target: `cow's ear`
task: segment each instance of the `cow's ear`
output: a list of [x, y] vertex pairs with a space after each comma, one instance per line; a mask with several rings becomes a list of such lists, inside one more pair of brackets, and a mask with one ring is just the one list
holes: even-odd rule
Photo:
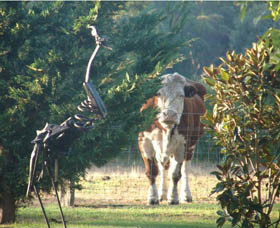
[[190, 85], [185, 85], [184, 89], [185, 97], [192, 97], [197, 94], [197, 90], [194, 86]]

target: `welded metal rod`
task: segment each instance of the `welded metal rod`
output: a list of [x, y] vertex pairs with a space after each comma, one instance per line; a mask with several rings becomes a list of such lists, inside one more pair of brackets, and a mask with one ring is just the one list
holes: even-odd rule
[[48, 174], [53, 186], [55, 191], [56, 197], [58, 204], [61, 216], [62, 222], [63, 220], [64, 228], [67, 228], [66, 223], [62, 209], [58, 194], [57, 189], [56, 183], [55, 183], [49, 168], [47, 164], [46, 167]]
[[100, 47], [100, 43], [99, 45], [98, 43], [94, 51], [91, 56], [90, 60], [89, 60], [86, 73], [85, 82], [88, 82], [89, 80], [90, 70], [92, 63], [92, 62], [96, 55]]
[[35, 194], [36, 194], [40, 204], [44, 217], [46, 223], [48, 227], [49, 228], [50, 228], [50, 225], [45, 211], [42, 201], [38, 192], [35, 184], [33, 184], [33, 188], [35, 192]]

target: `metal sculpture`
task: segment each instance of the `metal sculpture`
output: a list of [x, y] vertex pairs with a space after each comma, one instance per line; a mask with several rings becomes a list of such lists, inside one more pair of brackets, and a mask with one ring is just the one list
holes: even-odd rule
[[[44, 169], [47, 170], [48, 175], [53, 186], [60, 211], [62, 221], [64, 225], [64, 228], [66, 228], [66, 223], [61, 206], [57, 191], [58, 175], [58, 158], [63, 156], [69, 149], [74, 140], [78, 138], [86, 131], [94, 127], [94, 122], [97, 120], [105, 117], [107, 112], [106, 108], [95, 87], [89, 80], [91, 65], [100, 47], [103, 46], [109, 49], [111, 49], [103, 45], [104, 39], [99, 36], [94, 26], [89, 26], [92, 35], [95, 39], [96, 45], [95, 49], [92, 54], [88, 63], [85, 79], [83, 86], [87, 95], [87, 99], [82, 102], [77, 108], [81, 113], [87, 111], [93, 114], [93, 119], [81, 114], [77, 114], [73, 117], [70, 117], [59, 125], [46, 123], [45, 127], [41, 130], [37, 130], [37, 135], [35, 139], [31, 141], [34, 145], [30, 160], [29, 173], [29, 178], [26, 196], [28, 198], [33, 188], [38, 199], [48, 228], [50, 228], [50, 224], [37, 188], [36, 183], [42, 178]], [[41, 173], [35, 181], [38, 158], [41, 153], [43, 160], [43, 167]], [[49, 167], [50, 162], [53, 158], [55, 166], [54, 178]]]

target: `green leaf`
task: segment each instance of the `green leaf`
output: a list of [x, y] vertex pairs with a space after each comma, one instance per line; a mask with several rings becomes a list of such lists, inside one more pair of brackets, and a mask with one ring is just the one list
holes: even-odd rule
[[244, 80], [244, 83], [247, 84], [248, 84], [249, 81], [250, 83], [251, 77], [252, 76], [246, 76]]
[[209, 67], [203, 67], [203, 71], [209, 76], [213, 77], [214, 73], [213, 70], [214, 72], [214, 66], [212, 65]]
[[222, 177], [222, 173], [221, 173], [217, 171], [214, 171], [209, 174], [215, 175], [218, 180], [221, 181], [222, 179], [221, 175]]
[[240, 4], [240, 16], [241, 22], [243, 22], [245, 18], [248, 5], [248, 3], [247, 2], [243, 2], [241, 3]]
[[217, 213], [217, 215], [224, 217], [225, 215], [224, 211], [222, 210], [218, 210]]
[[218, 182], [214, 189], [216, 193], [223, 191], [225, 188], [224, 183], [223, 182], [219, 182], [219, 184]]
[[237, 223], [239, 223], [241, 219], [241, 214], [239, 213], [237, 213], [232, 216], [232, 221], [231, 222], [233, 227], [237, 225]]
[[225, 217], [219, 217], [216, 221], [217, 227], [221, 227], [225, 224], [226, 220]]
[[213, 79], [206, 77], [204, 79], [207, 84], [212, 87], [215, 86], [215, 81]]
[[242, 228], [254, 228], [254, 227], [250, 221], [248, 220], [250, 219], [245, 218], [242, 223]]
[[228, 81], [230, 77], [228, 73], [222, 69], [221, 70], [221, 74], [220, 75], [222, 80], [223, 80], [227, 82]]
[[130, 77], [128, 73], [127, 72], [125, 76], [127, 81], [130, 82]]

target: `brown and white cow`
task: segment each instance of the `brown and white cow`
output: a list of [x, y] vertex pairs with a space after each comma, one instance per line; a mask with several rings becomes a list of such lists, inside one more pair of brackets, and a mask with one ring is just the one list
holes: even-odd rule
[[[150, 128], [143, 132], [139, 132], [138, 142], [140, 151], [145, 164], [146, 174], [149, 180], [150, 184], [148, 192], [148, 204], [158, 204], [162, 200], [167, 199], [169, 204], [179, 204], [177, 184], [182, 175], [180, 202], [192, 202], [192, 197], [188, 182], [188, 171], [189, 161], [192, 159], [196, 143], [203, 133], [203, 125], [200, 121], [200, 116], [205, 113], [205, 106], [203, 97], [206, 93], [206, 89], [202, 84], [188, 80], [177, 72], [172, 74], [167, 74], [162, 76], [162, 87], [155, 96], [151, 98], [142, 106], [141, 111], [151, 106], [156, 108], [160, 111]], [[158, 192], [155, 181], [159, 171], [160, 175], [160, 183]], [[167, 177], [169, 171], [169, 187], [167, 192]]]

